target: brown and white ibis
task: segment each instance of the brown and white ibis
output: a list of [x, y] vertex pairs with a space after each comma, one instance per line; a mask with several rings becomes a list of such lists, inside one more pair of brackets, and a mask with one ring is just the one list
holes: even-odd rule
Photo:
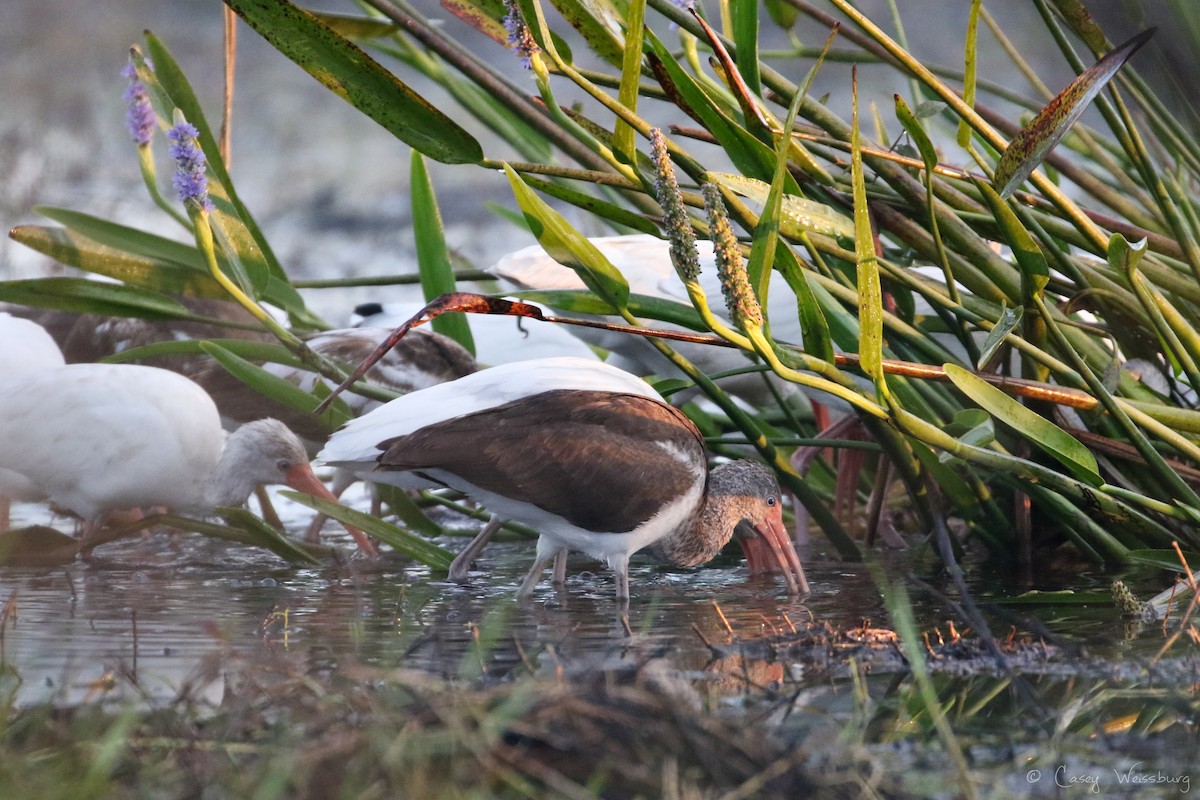
[[317, 457], [324, 462], [350, 469], [368, 480], [408, 487], [413, 478], [459, 490], [502, 518], [520, 521], [540, 531], [535, 560], [517, 595], [529, 598], [550, 561], [562, 550], [577, 550], [608, 563], [615, 573], [617, 599], [628, 600], [628, 560], [632, 553], [651, 546], [660, 557], [681, 565], [701, 564], [716, 555], [735, 533], [743, 543], [753, 569], [764, 569], [769, 564], [784, 573], [791, 592], [808, 591], [802, 568], [783, 525], [779, 488], [770, 470], [753, 461], [735, 461], [710, 470], [702, 437], [694, 424], [641, 379], [601, 362], [564, 357], [519, 362], [489, 369], [396, 399], [342, 427]]
[[[75, 364], [0, 377], [0, 467], [19, 470], [52, 502], [82, 517], [87, 534], [99, 527], [111, 511], [159, 505], [184, 514], [208, 514], [216, 507], [242, 505], [256, 486], [281, 483], [309, 494], [329, 499], [333, 497], [313, 473], [305, 450], [298, 438], [279, 421], [267, 419], [246, 424], [226, 438], [215, 403], [197, 383], [172, 371], [146, 366], [106, 364]], [[361, 531], [351, 530], [361, 550], [374, 555], [375, 547]]]

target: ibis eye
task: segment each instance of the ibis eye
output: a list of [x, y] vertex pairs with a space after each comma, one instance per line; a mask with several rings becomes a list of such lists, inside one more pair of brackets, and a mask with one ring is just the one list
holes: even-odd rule
[[291, 469], [292, 465], [290, 461], [286, 459], [281, 459], [276, 462], [277, 468], [282, 472], [287, 472]]
[[767, 506], [772, 507], [776, 505], [777, 500], [775, 496], [768, 496], [766, 502]]

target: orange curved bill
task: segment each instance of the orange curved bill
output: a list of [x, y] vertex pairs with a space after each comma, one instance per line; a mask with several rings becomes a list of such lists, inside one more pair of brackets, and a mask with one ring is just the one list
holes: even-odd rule
[[787, 581], [790, 594], [809, 593], [810, 589], [801, 563], [795, 550], [790, 535], [783, 523], [781, 513], [776, 512], [762, 525], [740, 525], [737, 534], [752, 574], [781, 572]]
[[[315, 475], [310, 465], [305, 463], [291, 467], [285, 475], [286, 484], [297, 491], [316, 497], [336, 503], [337, 499]], [[377, 550], [372, 542], [363, 531], [348, 525], [342, 524], [354, 539], [361, 551], [369, 556], [374, 557], [378, 555]]]

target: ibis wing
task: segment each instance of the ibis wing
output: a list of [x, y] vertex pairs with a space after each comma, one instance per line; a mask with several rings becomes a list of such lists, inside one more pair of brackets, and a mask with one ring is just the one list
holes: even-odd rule
[[585, 530], [615, 532], [631, 531], [654, 514], [666, 503], [682, 495], [706, 477], [705, 449], [698, 431], [682, 413], [666, 404], [641, 396], [592, 391], [561, 390], [536, 394], [510, 403], [435, 424], [380, 444], [379, 469], [412, 471], [443, 470], [482, 490], [542, 508]]

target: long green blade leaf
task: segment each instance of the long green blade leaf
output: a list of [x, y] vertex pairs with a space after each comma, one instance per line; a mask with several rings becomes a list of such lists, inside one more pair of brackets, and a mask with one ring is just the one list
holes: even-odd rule
[[[415, 149], [411, 154], [411, 195], [414, 232], [421, 285], [427, 302], [441, 295], [456, 291], [456, 281], [446, 247], [443, 222], [435, 193], [422, 156]], [[475, 347], [468, 321], [463, 314], [445, 314], [435, 318], [431, 324], [434, 330], [453, 339], [474, 355]]]
[[226, 297], [226, 293], [207, 272], [134, 254], [126, 250], [99, 243], [76, 231], [56, 227], [34, 226], [20, 226], [9, 231], [12, 239], [63, 264], [91, 273], [113, 278], [131, 286], [165, 294], [217, 299]]
[[619, 310], [626, 307], [629, 297], [629, 284], [597, 247], [575, 229], [559, 214], [537, 196], [506, 163], [504, 168], [515, 196], [530, 228], [543, 248], [552, 258], [574, 270], [587, 287]]
[[987, 411], [1064, 465], [1076, 478], [1093, 486], [1101, 486], [1104, 482], [1100, 475], [1095, 457], [1084, 445], [1061, 428], [1022, 405], [1013, 398], [962, 367], [949, 363], [942, 365], [947, 375], [957, 388]]
[[1083, 113], [1087, 106], [1128, 60], [1154, 34], [1154, 28], [1139, 34], [1115, 49], [1077, 77], [1043, 108], [1011, 141], [998, 162], [992, 182], [1001, 197], [1009, 197], [1041, 163], [1052, 148], [1057, 145]]
[[[231, 374], [258, 392], [290, 407], [311, 414], [324, 398], [304, 390], [284, 379], [209, 341], [200, 343], [201, 349], [216, 360]], [[335, 430], [351, 418], [350, 410], [339, 397], [319, 418], [331, 430]]]
[[370, 515], [342, 505], [284, 489], [281, 494], [341, 522], [359, 529], [403, 554], [432, 568], [443, 572], [448, 570], [453, 558], [452, 554], [431, 542]]
[[882, 398], [888, 394], [882, 370], [883, 321], [882, 296], [878, 263], [866, 195], [859, 127], [857, 86], [855, 78], [853, 94], [851, 144], [851, 165], [854, 215], [854, 234], [859, 306], [859, 354], [862, 369], [875, 385], [877, 394]]
[[36, 307], [58, 309], [73, 312], [150, 319], [176, 319], [191, 315], [187, 308], [170, 297], [130, 286], [76, 278], [43, 278], [0, 282], [0, 301]]
[[227, 5], [277, 49], [328, 88], [377, 122], [399, 139], [430, 158], [446, 163], [478, 163], [483, 157], [482, 147], [468, 132], [381, 66], [358, 47], [322, 23], [310, 13], [284, 0], [227, 0]]

